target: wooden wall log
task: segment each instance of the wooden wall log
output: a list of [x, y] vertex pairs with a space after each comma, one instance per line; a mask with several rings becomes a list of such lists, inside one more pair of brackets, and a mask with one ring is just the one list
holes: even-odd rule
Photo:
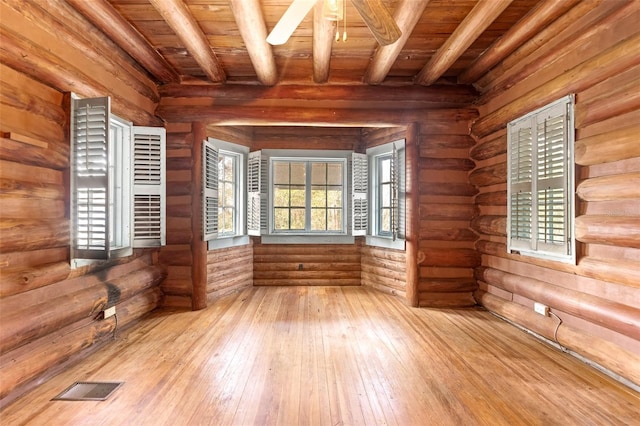
[[484, 167], [478, 168], [469, 174], [469, 181], [474, 185], [479, 187], [505, 183], [507, 178], [507, 163], [504, 162], [499, 163]]
[[475, 164], [472, 160], [464, 158], [435, 158], [421, 157], [419, 160], [419, 166], [421, 169], [438, 170], [446, 170], [469, 171], [474, 169]]
[[[601, 96], [583, 104], [579, 104], [575, 112], [575, 128], [584, 128], [591, 124], [606, 120], [606, 119], [624, 114], [628, 112], [640, 109], [640, 81], [635, 80], [620, 87], [615, 87], [612, 91], [608, 91]], [[615, 102], [610, 102], [609, 99], [615, 99]]]
[[435, 228], [431, 226], [421, 226], [420, 231], [421, 238], [432, 241], [475, 241], [478, 237], [476, 233], [467, 228], [450, 228], [446, 227], [442, 228]]
[[0, 240], [0, 251], [4, 252], [27, 251], [55, 247], [68, 246], [70, 236], [69, 225], [69, 221], [65, 219], [45, 220], [28, 219], [24, 220], [16, 219], [0, 219], [0, 231], [2, 231], [2, 237]]
[[428, 308], [451, 309], [471, 307], [475, 306], [477, 304], [471, 292], [430, 292], [424, 291], [420, 293], [420, 299], [419, 306]]
[[83, 290], [46, 300], [32, 306], [23, 306], [19, 301], [20, 295], [13, 296], [14, 300], [5, 300], [3, 310], [3, 326], [0, 330], [0, 352], [4, 352], [38, 338], [53, 332], [58, 329], [86, 317], [94, 317], [104, 308], [115, 305], [119, 300], [126, 300], [145, 289], [159, 285], [165, 275], [156, 267], [147, 267], [98, 285], [89, 287]]
[[575, 163], [584, 166], [612, 162], [636, 157], [640, 157], [640, 142], [638, 144], [640, 132], [640, 125], [632, 125], [632, 126], [619, 129], [609, 132], [596, 135], [576, 141], [575, 148]]
[[455, 196], [473, 196], [478, 193], [478, 189], [473, 185], [466, 183], [448, 183], [445, 185], [440, 182], [421, 182], [420, 181], [421, 194]]
[[477, 216], [479, 211], [476, 205], [468, 204], [457, 204], [431, 203], [420, 207], [419, 216], [421, 220], [457, 220], [468, 221]]
[[69, 148], [53, 142], [46, 142], [37, 144], [24, 142], [25, 138], [14, 134], [10, 132], [3, 132], [3, 136], [0, 140], [0, 158], [4, 160], [14, 161], [18, 163], [30, 164], [34, 166], [46, 167], [52, 169], [61, 170], [69, 166]]
[[476, 218], [472, 220], [471, 225], [472, 229], [481, 234], [490, 235], [502, 236], [506, 236], [506, 217], [502, 216], [494, 215], [484, 215]]
[[101, 343], [109, 342], [114, 333], [130, 325], [143, 316], [157, 307], [162, 296], [161, 291], [157, 288], [151, 288], [118, 305], [118, 319], [96, 320], [92, 318], [84, 318], [43, 337], [33, 341], [15, 350], [4, 353], [0, 356], [0, 407], [9, 403], [31, 387], [24, 387], [32, 382], [31, 388], [35, 385], [65, 368], [69, 362], [86, 355], [91, 351], [98, 349]]
[[470, 155], [471, 159], [478, 161], [484, 160], [498, 156], [507, 152], [507, 146], [506, 131], [501, 131], [491, 135], [492, 137], [485, 141], [482, 141], [473, 147], [470, 151]]
[[487, 192], [478, 194], [475, 198], [475, 204], [482, 206], [507, 206], [507, 190], [503, 191]]
[[0, 196], [7, 196], [48, 200], [65, 200], [65, 187], [61, 185], [53, 185], [45, 182], [41, 183], [32, 182], [13, 179], [5, 179], [0, 177]]
[[640, 288], [640, 269], [634, 260], [610, 259], [600, 259], [588, 256], [580, 259], [578, 265], [580, 273], [585, 276], [609, 282], [618, 283], [631, 287]]
[[[598, 1], [585, 3], [581, 2], [566, 14], [566, 22], [562, 17], [552, 24], [543, 32], [515, 52], [512, 58], [508, 58], [504, 61], [510, 65], [518, 64], [519, 68], [516, 72], [507, 72], [502, 68], [503, 73], [497, 74], [501, 81], [494, 81], [477, 102], [483, 104], [498, 96], [533, 74], [541, 71], [571, 52], [585, 48], [593, 44], [593, 39], [599, 37], [598, 33], [611, 31], [612, 25], [618, 25], [622, 19], [630, 17], [637, 5], [630, 3], [617, 3], [605, 2], [603, 10], [596, 10], [597, 15], [586, 13], [593, 9], [598, 9]], [[541, 54], [535, 54], [536, 50], [540, 52], [540, 47], [544, 42], [552, 47], [543, 50]], [[580, 90], [570, 90], [566, 93], [576, 92]], [[584, 16], [584, 20], [578, 19]]]
[[580, 183], [577, 188], [577, 194], [583, 201], [601, 201], [627, 199], [640, 199], [640, 172], [630, 173], [609, 176], [603, 176], [586, 180]]
[[640, 64], [640, 55], [636, 55], [637, 47], [640, 43], [640, 34], [621, 41], [615, 45], [532, 90], [508, 104], [478, 119], [472, 126], [472, 134], [479, 138], [483, 137], [499, 129], [512, 120], [530, 111], [543, 106], [564, 95], [581, 91], [629, 68]]
[[425, 255], [425, 259], [420, 265], [427, 266], [450, 267], [468, 267], [472, 268], [479, 265], [480, 258], [477, 252], [472, 249], [442, 248], [421, 247], [421, 251], [423, 251]]
[[594, 215], [584, 215], [576, 218], [575, 225], [575, 234], [578, 241], [585, 243], [596, 243], [628, 247], [640, 248], [640, 221], [637, 216], [616, 216]]
[[469, 293], [474, 291], [479, 287], [475, 280], [467, 278], [441, 278], [439, 279], [420, 279], [420, 290], [427, 292], [443, 292], [447, 293], [456, 292], [460, 292]]
[[500, 288], [542, 303], [567, 313], [636, 339], [640, 339], [640, 309], [588, 294], [560, 287], [546, 282], [501, 271], [491, 268], [483, 268], [480, 272], [483, 281]]
[[557, 318], [543, 317], [526, 307], [483, 291], [476, 291], [475, 296], [479, 303], [488, 309], [511, 321], [518, 323], [544, 337], [553, 341], [557, 333], [558, 343], [574, 352], [578, 353], [640, 386], [640, 355], [626, 350], [606, 340], [591, 335], [563, 323], [558, 327]]

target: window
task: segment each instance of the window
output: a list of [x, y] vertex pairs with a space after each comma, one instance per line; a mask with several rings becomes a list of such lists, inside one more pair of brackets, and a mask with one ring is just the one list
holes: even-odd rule
[[165, 151], [165, 129], [157, 128], [137, 127], [111, 114], [109, 98], [79, 99], [73, 97], [71, 108], [71, 204], [72, 236], [71, 253], [72, 267], [82, 266], [92, 259], [107, 259], [131, 255], [133, 247], [163, 246], [165, 239], [165, 175], [164, 171]]
[[574, 192], [574, 171], [573, 150], [574, 140], [573, 111], [574, 97], [570, 95], [508, 124], [508, 251], [567, 262], [575, 262], [575, 244], [573, 236]]
[[246, 232], [245, 197], [245, 164], [249, 148], [219, 140], [210, 138], [203, 142], [203, 220], [204, 240], [209, 242], [209, 249], [221, 248], [245, 244], [249, 242]]
[[371, 203], [370, 218], [371, 225], [367, 234], [367, 244], [400, 249], [404, 249], [405, 199], [404, 189], [405, 185], [405, 140], [400, 140], [367, 150], [366, 158], [368, 163], [370, 180], [367, 185]]
[[283, 150], [263, 150], [250, 153], [248, 157], [248, 173], [247, 186], [248, 196], [247, 211], [249, 235], [262, 236], [262, 243], [354, 243], [353, 234], [349, 232], [350, 211], [349, 184], [349, 163], [352, 153], [347, 151]]
[[273, 232], [298, 232], [311, 233], [315, 232], [330, 233], [345, 233], [344, 204], [345, 182], [344, 178], [346, 166], [345, 160], [324, 160], [308, 159], [304, 160], [272, 159], [272, 204]]

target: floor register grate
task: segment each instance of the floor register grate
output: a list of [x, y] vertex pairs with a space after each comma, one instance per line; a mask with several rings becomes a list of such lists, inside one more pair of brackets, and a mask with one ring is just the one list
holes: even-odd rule
[[103, 401], [110, 397], [112, 393], [125, 382], [76, 382], [51, 400], [82, 401]]

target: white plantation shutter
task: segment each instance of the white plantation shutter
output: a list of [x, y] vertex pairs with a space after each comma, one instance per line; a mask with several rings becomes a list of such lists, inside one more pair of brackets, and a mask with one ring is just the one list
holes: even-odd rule
[[165, 245], [166, 241], [166, 184], [165, 161], [166, 130], [162, 128], [133, 126], [133, 188], [134, 232], [133, 247], [153, 247]]
[[369, 168], [368, 163], [368, 155], [353, 152], [351, 161], [352, 181], [352, 215], [351, 219], [352, 227], [352, 235], [356, 236], [361, 235], [366, 235], [368, 227], [369, 212], [368, 209], [368, 172]]
[[203, 147], [202, 160], [203, 186], [203, 198], [202, 203], [203, 211], [202, 215], [203, 219], [203, 240], [206, 241], [217, 238], [218, 229], [218, 149], [211, 143], [205, 140], [202, 145]]
[[568, 96], [554, 103], [510, 124], [508, 135], [509, 182], [508, 215], [509, 250], [520, 250], [562, 260], [573, 260], [574, 253], [572, 239], [574, 182], [573, 181], [573, 96]]
[[267, 231], [267, 189], [266, 191], [268, 169], [266, 158], [262, 158], [262, 151], [257, 151], [248, 153], [247, 176], [247, 231], [248, 235], [259, 236]]
[[110, 124], [110, 101], [108, 97], [89, 99], [72, 99], [71, 142], [72, 158], [71, 162], [72, 202], [72, 237], [71, 258], [96, 259], [108, 259], [110, 255], [109, 250], [108, 192], [109, 184], [108, 147]]
[[397, 195], [395, 203], [396, 207], [396, 224], [397, 228], [396, 237], [399, 239], [405, 239], [406, 235], [406, 193], [405, 195], [406, 187], [406, 179], [405, 175], [406, 171], [406, 150], [403, 148], [396, 150], [395, 161], [396, 165], [395, 166], [396, 173], [395, 182], [396, 189], [394, 190]]

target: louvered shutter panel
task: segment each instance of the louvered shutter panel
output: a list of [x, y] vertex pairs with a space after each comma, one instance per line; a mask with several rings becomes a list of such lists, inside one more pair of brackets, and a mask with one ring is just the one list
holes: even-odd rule
[[202, 202], [203, 212], [203, 240], [206, 241], [217, 238], [218, 230], [218, 179], [219, 175], [218, 170], [218, 150], [214, 145], [207, 141], [203, 141], [202, 167], [203, 179], [203, 198]]
[[366, 154], [357, 153], [353, 153], [351, 161], [352, 165], [352, 216], [351, 220], [352, 226], [352, 235], [358, 236], [367, 234], [369, 218], [368, 197], [368, 158]]
[[247, 178], [247, 227], [248, 235], [257, 236], [267, 232], [267, 194], [268, 170], [266, 158], [262, 158], [262, 151], [256, 151], [248, 153]]
[[73, 237], [71, 258], [94, 259], [109, 259], [109, 242], [108, 197], [109, 179], [108, 148], [110, 121], [110, 98], [72, 99], [72, 126], [71, 130], [72, 156], [71, 164], [72, 198], [72, 215]]
[[536, 151], [537, 155], [535, 179], [536, 203], [537, 219], [535, 223], [535, 236], [537, 249], [564, 254], [568, 254], [568, 219], [567, 215], [568, 207], [566, 180], [568, 162], [567, 147], [567, 124], [566, 103], [556, 105], [537, 117], [536, 139]]
[[509, 219], [509, 242], [510, 250], [527, 249], [531, 247], [533, 210], [532, 186], [533, 182], [532, 168], [533, 162], [533, 125], [531, 117], [510, 125], [509, 134], [508, 155], [509, 159], [509, 174], [510, 180], [508, 205]]
[[133, 182], [134, 194], [133, 198], [134, 220], [134, 234], [133, 243], [134, 247], [155, 247], [165, 245], [166, 237], [166, 184], [165, 161], [166, 132], [164, 128], [133, 126]]
[[406, 171], [406, 150], [402, 148], [397, 150], [397, 159], [396, 163], [397, 177], [397, 188], [395, 191], [397, 195], [397, 237], [400, 239], [405, 239], [406, 235], [406, 179], [405, 175]]

